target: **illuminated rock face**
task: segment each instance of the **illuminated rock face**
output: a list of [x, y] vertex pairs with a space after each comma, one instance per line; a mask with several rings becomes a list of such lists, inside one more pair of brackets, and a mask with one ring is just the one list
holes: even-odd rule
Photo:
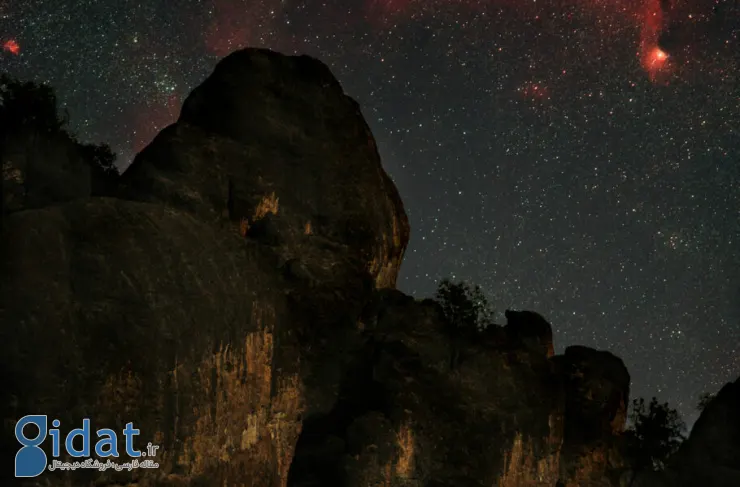
[[[380, 288], [394, 286], [409, 236], [409, 225], [398, 192], [382, 166], [374, 140], [357, 103], [346, 95], [326, 65], [312, 58], [284, 56], [267, 50], [246, 49], [225, 57], [210, 76], [185, 100], [178, 122], [165, 130], [137, 158], [124, 175], [122, 197], [164, 204], [212, 221], [227, 221], [244, 233], [273, 247], [283, 260], [298, 258], [318, 274], [332, 272], [325, 267], [339, 248], [347, 257], [358, 260]], [[334, 246], [327, 257], [326, 247]]]
[[89, 174], [64, 173], [82, 186], [60, 184], [70, 194], [37, 201], [46, 180], [31, 179], [29, 170], [45, 162], [39, 147], [59, 147], [56, 140], [29, 148], [20, 143], [3, 150], [3, 243], [0, 275], [3, 369], [8, 378], [3, 405], [6, 426], [34, 411], [59, 418], [64, 425], [74, 425], [87, 415], [99, 426], [135, 423], [145, 441], [158, 441], [161, 469], [122, 473], [84, 471], [56, 475], [59, 483], [122, 482], [196, 483], [205, 481], [222, 485], [285, 485], [304, 417], [333, 408], [345, 358], [361, 345], [356, 320], [375, 289], [394, 287], [409, 234], [408, 222], [395, 186], [382, 168], [375, 143], [356, 103], [346, 96], [326, 66], [308, 57], [290, 57], [263, 50], [244, 50], [225, 58], [184, 104], [180, 121], [164, 130], [122, 176], [112, 198], [91, 198]]
[[[439, 307], [433, 302], [416, 300], [394, 289], [410, 230], [398, 193], [380, 164], [374, 141], [357, 107], [323, 64], [310, 58], [284, 56], [264, 50], [245, 50], [229, 55], [185, 102], [179, 121], [161, 132], [122, 177], [113, 198], [81, 196], [16, 207], [4, 215], [0, 256], [0, 353], [5, 381], [3, 448], [17, 451], [11, 427], [24, 414], [47, 414], [74, 428], [87, 416], [96, 427], [120, 428], [133, 421], [143, 443], [157, 444], [159, 468], [122, 472], [90, 470], [44, 474], [43, 485], [234, 486], [264, 487], [367, 486], [419, 487], [613, 485], [611, 473], [621, 468], [609, 442], [623, 427], [629, 377], [618, 359], [590, 349], [569, 348], [564, 356], [553, 356], [552, 330], [543, 317], [530, 312], [511, 312], [506, 328], [494, 326], [463, 345], [461, 367], [449, 371], [449, 344]], [[26, 184], [20, 172], [3, 165], [7, 185]], [[579, 437], [581, 418], [589, 425]]]

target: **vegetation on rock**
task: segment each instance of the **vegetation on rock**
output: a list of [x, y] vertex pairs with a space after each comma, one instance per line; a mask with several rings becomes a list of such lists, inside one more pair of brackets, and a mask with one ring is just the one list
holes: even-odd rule
[[446, 330], [450, 340], [450, 370], [457, 368], [463, 360], [462, 353], [462, 342], [492, 324], [493, 312], [479, 285], [472, 286], [462, 281], [455, 283], [446, 278], [439, 283], [435, 296], [435, 300], [441, 307], [445, 320]]
[[109, 189], [119, 174], [116, 164], [116, 156], [107, 144], [87, 144], [80, 142], [68, 128], [69, 114], [66, 110], [60, 115], [58, 108], [57, 98], [52, 88], [46, 85], [32, 82], [21, 82], [3, 74], [0, 78], [0, 140], [19, 137], [26, 133], [44, 134], [45, 136], [58, 135], [69, 138], [77, 147], [81, 158], [90, 168], [93, 185], [93, 193], [102, 193]]

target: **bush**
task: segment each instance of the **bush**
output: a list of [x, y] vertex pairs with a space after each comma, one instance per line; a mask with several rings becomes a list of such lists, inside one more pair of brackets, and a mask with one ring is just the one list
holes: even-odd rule
[[58, 115], [56, 95], [49, 86], [36, 84], [32, 82], [21, 82], [4, 75], [0, 75], [0, 132], [4, 135], [13, 133], [23, 128], [31, 128], [37, 131], [46, 133], [60, 131], [67, 122], [67, 117], [62, 117]]

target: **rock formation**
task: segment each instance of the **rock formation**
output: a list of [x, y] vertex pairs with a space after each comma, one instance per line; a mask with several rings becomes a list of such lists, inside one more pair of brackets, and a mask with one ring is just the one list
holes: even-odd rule
[[[617, 486], [625, 469], [613, 442], [623, 427], [630, 379], [622, 361], [606, 352], [571, 346], [563, 356], [553, 356], [551, 324], [535, 313], [511, 312], [506, 327], [493, 326], [466, 346], [465, 363], [451, 373], [441, 311], [434, 301], [418, 301], [394, 289], [409, 234], [408, 222], [397, 190], [382, 168], [374, 140], [360, 112], [324, 64], [308, 57], [289, 57], [265, 50], [249, 49], [233, 53], [219, 63], [212, 75], [187, 98], [178, 121], [161, 132], [122, 176], [114, 197], [91, 197], [87, 190], [30, 204], [4, 206], [0, 260], [0, 344], [2, 348], [4, 451], [18, 451], [12, 428], [25, 414], [44, 414], [60, 420], [63, 433], [89, 417], [94, 426], [121, 429], [130, 420], [140, 431], [140, 442], [159, 444], [158, 469], [46, 472], [22, 485], [247, 486], [253, 487], [480, 486]], [[21, 167], [3, 185], [26, 181]], [[63, 186], [74, 171], [49, 179]]]

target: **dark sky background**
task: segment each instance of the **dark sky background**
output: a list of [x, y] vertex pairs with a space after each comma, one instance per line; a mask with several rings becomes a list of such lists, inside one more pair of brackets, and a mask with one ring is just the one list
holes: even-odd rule
[[122, 167], [163, 128], [176, 119], [182, 99], [210, 73], [220, 56], [246, 45], [317, 56], [330, 66], [349, 94], [358, 100], [376, 136], [384, 164], [399, 188], [412, 224], [412, 237], [398, 287], [418, 297], [431, 296], [440, 278], [450, 276], [482, 285], [496, 309], [530, 309], [542, 313], [553, 325], [557, 352], [574, 343], [610, 350], [624, 359], [633, 377], [632, 393], [668, 400], [692, 423], [699, 393], [716, 390], [740, 374], [740, 83], [739, 7], [737, 0], [340, 0], [312, 1], [282, 0], [0, 0], [1, 69], [21, 79], [50, 83], [70, 111], [72, 128], [86, 141], [109, 143], [119, 155]]

